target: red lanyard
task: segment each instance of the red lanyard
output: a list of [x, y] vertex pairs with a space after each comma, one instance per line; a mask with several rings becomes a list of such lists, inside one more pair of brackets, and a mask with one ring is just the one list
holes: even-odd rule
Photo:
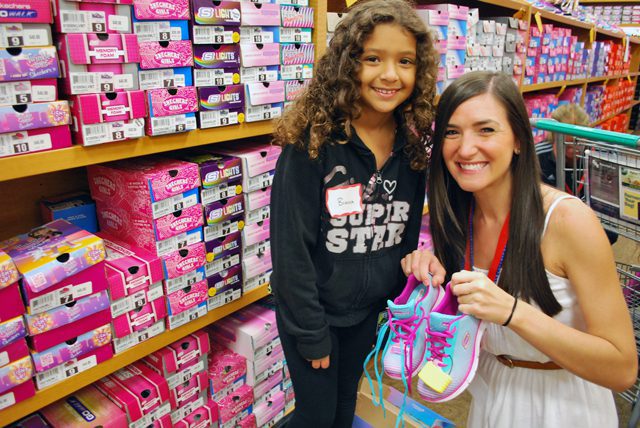
[[[509, 233], [510, 212], [504, 222], [500, 234], [498, 242], [492, 262], [487, 276], [496, 284], [501, 271], [505, 256]], [[466, 246], [465, 259], [465, 270], [469, 271], [473, 270], [474, 262], [473, 224], [473, 216], [475, 204], [473, 201], [470, 207], [468, 231], [468, 238]]]

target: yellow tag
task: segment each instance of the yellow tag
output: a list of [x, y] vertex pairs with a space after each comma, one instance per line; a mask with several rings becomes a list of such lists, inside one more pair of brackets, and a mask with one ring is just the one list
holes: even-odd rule
[[238, 195], [242, 193], [242, 185], [238, 185], [237, 184], [235, 192], [237, 196]]
[[540, 11], [536, 12], [534, 16], [537, 24], [537, 25], [538, 28], [541, 34], [543, 31], [542, 21]]
[[211, 287], [213, 288], [209, 288], [208, 293], [209, 297], [214, 297], [216, 295], [217, 291], [215, 287]]
[[566, 87], [566, 85], [563, 85], [560, 90], [556, 96], [556, 97], [560, 97], [563, 92], [565, 91]]
[[346, 6], [349, 7], [350, 7], [358, 1], [359, 0], [346, 0]]
[[627, 74], [626, 77], [629, 82], [631, 82], [631, 78], [630, 74]]
[[435, 391], [439, 393], [443, 393], [450, 384], [452, 380], [451, 376], [447, 374], [439, 367], [431, 361], [428, 361], [419, 373], [418, 375], [421, 380], [429, 387]]
[[627, 42], [627, 37], [623, 37], [622, 40], [622, 44], [623, 48], [626, 48]]
[[207, 253], [206, 256], [206, 260], [209, 264], [210, 263], [214, 260], [215, 256], [213, 253]]
[[238, 228], [239, 230], [243, 230], [244, 226], [245, 226], [245, 222], [242, 220], [241, 219], [238, 223]]
[[589, 37], [590, 39], [590, 43], [593, 43], [595, 40], [596, 33], [596, 29], [595, 26], [590, 29]]

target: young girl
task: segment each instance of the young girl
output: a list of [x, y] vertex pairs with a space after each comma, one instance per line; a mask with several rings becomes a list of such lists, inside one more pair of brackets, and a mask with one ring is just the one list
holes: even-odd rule
[[277, 318], [280, 335], [296, 396], [296, 408], [288, 427], [351, 427], [354, 415], [358, 381], [362, 373], [362, 363], [374, 342], [377, 317], [386, 299], [398, 293], [405, 281], [400, 265], [400, 259], [416, 248], [425, 191], [426, 139], [430, 136], [435, 88], [437, 59], [431, 36], [408, 3], [402, 0], [373, 0], [356, 4], [337, 28], [327, 52], [315, 67], [316, 75], [305, 94], [287, 111], [277, 125], [274, 142], [283, 146], [272, 189], [272, 213], [271, 234], [273, 263], [272, 286], [277, 302]]
[[[597, 218], [580, 200], [541, 183], [527, 112], [517, 88], [508, 76], [486, 72], [468, 73], [446, 89], [438, 104], [428, 183], [431, 224], [435, 253], [417, 252], [403, 260], [403, 268], [420, 279], [432, 270], [435, 284], [450, 279], [450, 288], [457, 297], [460, 311], [475, 316], [487, 325], [477, 372], [469, 388], [473, 397], [468, 427], [618, 427], [617, 416], [611, 389], [621, 391], [631, 386], [637, 375], [637, 358], [631, 321], [617, 278], [612, 252]], [[486, 276], [491, 265], [498, 266], [498, 279]]]

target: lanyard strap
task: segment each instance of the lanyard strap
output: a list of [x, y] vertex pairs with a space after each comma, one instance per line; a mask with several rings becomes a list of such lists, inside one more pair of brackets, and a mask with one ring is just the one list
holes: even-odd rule
[[[488, 273], [489, 278], [496, 283], [499, 277], [505, 257], [509, 232], [510, 212], [503, 223], [495, 253]], [[472, 271], [474, 264], [474, 253], [473, 230], [473, 218], [475, 207], [475, 202], [472, 201], [469, 212], [468, 237], [465, 254], [465, 270]]]

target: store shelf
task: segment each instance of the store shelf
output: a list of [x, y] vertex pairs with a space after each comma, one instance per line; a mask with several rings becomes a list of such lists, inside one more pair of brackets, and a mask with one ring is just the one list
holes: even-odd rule
[[526, 10], [529, 6], [529, 4], [523, 1], [515, 0], [480, 0], [481, 3], [493, 5], [502, 7], [510, 9], [517, 11], [521, 9], [525, 9]]
[[273, 121], [263, 121], [210, 129], [199, 129], [184, 133], [152, 137], [148, 136], [133, 140], [103, 144], [94, 146], [73, 146], [69, 148], [4, 158], [0, 158], [0, 181], [8, 180], [50, 172], [57, 171], [122, 159], [147, 155], [220, 142], [271, 134], [273, 127]]
[[621, 39], [625, 37], [627, 35], [623, 32], [618, 32], [610, 30], [606, 30], [601, 28], [596, 27], [596, 31], [598, 34], [602, 34], [607, 36]]
[[84, 372], [78, 374], [60, 383], [37, 392], [35, 396], [0, 411], [0, 425], [5, 426], [58, 400], [137, 360], [194, 332], [268, 295], [268, 284], [250, 292], [238, 299], [213, 311], [202, 317], [174, 330], [167, 331], [115, 356], [111, 359], [104, 362]]
[[561, 81], [547, 82], [534, 84], [530, 85], [523, 85], [520, 92], [530, 92], [544, 90], [549, 89], [560, 88], [563, 86], [572, 86], [581, 85], [587, 82], [588, 79], [573, 79], [575, 80]]
[[637, 0], [580, 0], [580, 4], [595, 4], [616, 3], [625, 3], [632, 4], [637, 3]]
[[[539, 12], [543, 20], [548, 20], [552, 21], [566, 25], [585, 29], [589, 29], [593, 28], [593, 24], [579, 21], [571, 17], [560, 15], [541, 9], [532, 6], [532, 16], [538, 12]], [[534, 24], [533, 20], [531, 25], [535, 25]]]
[[599, 120], [589, 124], [590, 127], [594, 127], [599, 125], [614, 117], [627, 111], [634, 107], [636, 105], [640, 104], [640, 100], [636, 100], [631, 103], [631, 104], [615, 113], [615, 114], [610, 115]]

